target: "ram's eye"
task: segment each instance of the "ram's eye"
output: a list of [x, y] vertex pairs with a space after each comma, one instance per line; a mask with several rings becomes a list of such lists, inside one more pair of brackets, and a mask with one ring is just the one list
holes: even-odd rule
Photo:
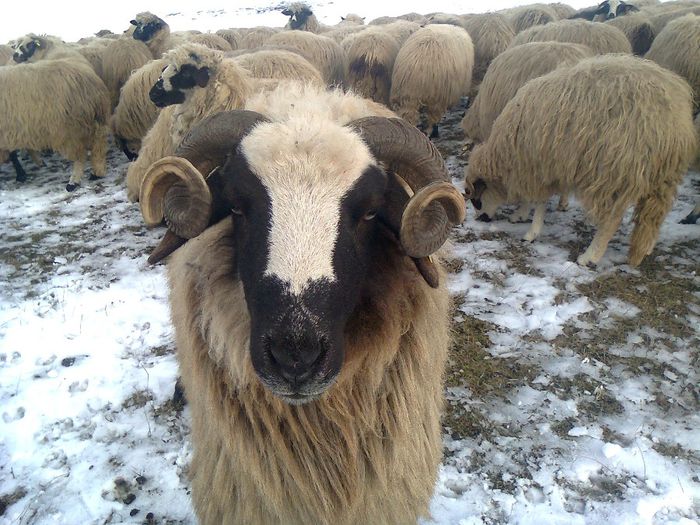
[[362, 219], [366, 221], [367, 221], [371, 220], [375, 218], [377, 214], [377, 210], [373, 210], [375, 209], [371, 210], [370, 210], [363, 215]]

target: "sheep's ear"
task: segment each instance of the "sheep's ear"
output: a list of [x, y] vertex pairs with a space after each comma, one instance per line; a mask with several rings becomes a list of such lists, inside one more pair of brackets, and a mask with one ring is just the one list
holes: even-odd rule
[[292, 16], [293, 13], [292, 12], [290, 9], [284, 9], [282, 12], [283, 15], [288, 16]]
[[344, 21], [345, 21], [345, 17], [341, 16], [341, 20]]
[[618, 16], [626, 14], [630, 12], [635, 12], [639, 11], [639, 8], [631, 4], [623, 3], [625, 4], [620, 4], [617, 9], [618, 12], [617, 15]]
[[197, 69], [196, 69], [193, 77], [198, 87], [204, 87], [208, 84], [209, 78], [209, 68], [207, 66]]
[[132, 19], [131, 21], [130, 19], [130, 24], [136, 26], [138, 25], [138, 22], [136, 20]]

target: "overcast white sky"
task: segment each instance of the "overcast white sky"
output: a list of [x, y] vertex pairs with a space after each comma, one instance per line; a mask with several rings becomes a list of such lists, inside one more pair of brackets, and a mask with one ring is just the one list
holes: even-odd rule
[[[71, 42], [102, 29], [108, 29], [118, 33], [128, 28], [130, 19], [139, 12], [150, 10], [166, 20], [173, 30], [197, 29], [203, 31], [214, 31], [218, 29], [232, 27], [248, 27], [258, 25], [283, 26], [287, 18], [269, 7], [287, 3], [283, 0], [246, 0], [237, 2], [217, 0], [153, 0], [121, 0], [89, 3], [75, 1], [37, 0], [30, 2], [14, 1], [2, 1], [3, 14], [0, 18], [0, 44], [30, 32], [53, 34]], [[500, 9], [530, 2], [522, 0], [403, 0], [399, 2], [385, 2], [374, 0], [327, 0], [310, 3], [321, 21], [328, 24], [337, 24], [340, 15], [354, 12], [366, 17], [368, 21], [381, 15], [395, 15], [410, 12], [430, 12], [441, 11], [455, 13], [480, 12]], [[596, 4], [598, 0], [571, 0], [566, 3], [578, 8]], [[257, 13], [262, 8], [270, 10], [263, 13]]]

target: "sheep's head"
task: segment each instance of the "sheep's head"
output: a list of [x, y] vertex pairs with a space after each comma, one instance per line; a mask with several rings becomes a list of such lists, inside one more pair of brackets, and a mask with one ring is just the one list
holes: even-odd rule
[[29, 34], [17, 40], [14, 44], [13, 49], [14, 49], [13, 58], [14, 62], [19, 63], [27, 62], [33, 58], [35, 59], [39, 58], [39, 54], [45, 49], [47, 42], [45, 38], [33, 34]]
[[149, 92], [149, 97], [156, 106], [161, 108], [170, 105], [184, 102], [193, 89], [206, 87], [210, 79], [210, 60], [205, 66], [201, 51], [209, 55], [215, 53], [200, 46], [192, 44], [174, 51], [171, 55], [166, 57], [167, 64], [157, 81]]
[[484, 145], [480, 145], [475, 148], [470, 156], [470, 163], [465, 170], [465, 194], [470, 196], [471, 202], [476, 211], [477, 216], [477, 220], [487, 222], [491, 221], [499, 207], [507, 202], [507, 192], [505, 187], [500, 180], [496, 180], [489, 177], [484, 176], [480, 169], [481, 161], [480, 157]]
[[143, 42], [148, 42], [152, 40], [157, 33], [167, 27], [167, 24], [160, 18], [153, 14], [148, 12], [144, 12], [137, 15], [134, 20], [129, 21], [131, 25], [135, 26], [132, 37]]
[[452, 225], [464, 220], [464, 199], [451, 184], [439, 153], [425, 136], [403, 120], [372, 117], [356, 120], [344, 126], [323, 120], [299, 118], [271, 123], [258, 113], [240, 110], [221, 113], [202, 121], [183, 141], [175, 157], [165, 157], [151, 166], [141, 187], [141, 209], [147, 224], [159, 224], [164, 216], [170, 231], [150, 259], [153, 263], [212, 224], [227, 217], [233, 221], [231, 261], [243, 286], [251, 321], [250, 354], [252, 366], [265, 386], [288, 403], [299, 404], [315, 400], [334, 382], [344, 361], [344, 340], [347, 321], [359, 303], [372, 257], [380, 257], [392, 237], [430, 285], [437, 286], [437, 271], [429, 256], [442, 246]]
[[639, 10], [636, 6], [627, 3], [622, 0], [606, 0], [599, 4], [595, 14], [596, 17], [601, 17], [606, 20], [608, 20]]
[[306, 23], [308, 18], [314, 14], [308, 5], [301, 3], [293, 3], [283, 10], [282, 14], [289, 17], [289, 21], [288, 24], [291, 29], [301, 29]]

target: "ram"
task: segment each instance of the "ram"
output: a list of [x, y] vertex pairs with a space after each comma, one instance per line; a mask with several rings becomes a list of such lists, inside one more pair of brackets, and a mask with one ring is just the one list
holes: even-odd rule
[[157, 160], [172, 153], [191, 127], [212, 113], [240, 108], [253, 90], [253, 83], [247, 72], [232, 59], [226, 59], [222, 52], [210, 49], [198, 44], [184, 44], [169, 52], [164, 57], [166, 66], [160, 77], [150, 91], [149, 96], [156, 106], [166, 109], [161, 111], [155, 123], [144, 139], [142, 148], [137, 159], [129, 165], [126, 178], [128, 198], [133, 201], [138, 200], [141, 183], [148, 167]]
[[628, 208], [635, 205], [634, 223], [628, 259], [634, 267], [652, 252], [662, 221], [672, 206], [677, 187], [696, 152], [697, 138], [692, 119], [692, 92], [681, 77], [649, 61], [626, 55], [607, 55], [586, 59], [568, 68], [562, 68], [530, 81], [521, 88], [496, 119], [489, 139], [472, 152], [466, 178], [474, 187], [474, 207], [491, 217], [501, 202], [531, 202], [536, 204], [534, 220], [524, 240], [533, 241], [542, 229], [547, 200], [552, 194], [572, 191], [598, 229], [587, 250], [578, 257], [579, 264], [598, 263]]
[[[395, 62], [391, 82], [391, 91], [390, 100], [392, 109], [401, 117], [415, 125], [420, 125], [434, 137], [438, 134], [438, 123], [448, 109], [457, 103], [462, 96], [467, 94], [470, 90], [474, 60], [474, 51], [471, 39], [464, 29], [450, 25], [429, 25], [417, 31], [409, 37], [400, 49]], [[421, 116], [425, 115], [426, 125], [421, 124]]]
[[[103, 82], [99, 79], [87, 62], [65, 58], [52, 60], [43, 60], [14, 67], [0, 67], [0, 138], [0, 160], [6, 160], [7, 154], [19, 149], [39, 150], [50, 149], [62, 155], [73, 162], [73, 172], [66, 187], [69, 192], [75, 190], [81, 181], [84, 167], [89, 151], [95, 177], [103, 177], [106, 172], [106, 160], [109, 108], [108, 94]], [[26, 177], [13, 154], [12, 159], [19, 179]]]
[[[171, 229], [165, 238], [188, 237], [168, 263], [172, 314], [182, 381], [192, 414], [192, 495], [199, 522], [205, 525], [228, 523], [299, 525], [303, 524], [412, 523], [428, 512], [442, 450], [440, 419], [450, 319], [449, 298], [436, 254], [452, 226], [464, 218], [464, 200], [451, 184], [440, 155], [424, 135], [380, 106], [350, 94], [300, 87], [257, 95], [246, 104], [248, 111], [221, 112], [191, 131], [175, 155], [152, 166], [142, 188], [142, 210], [147, 224], [159, 224], [164, 216]], [[153, 260], [166, 255], [160, 246]]]

